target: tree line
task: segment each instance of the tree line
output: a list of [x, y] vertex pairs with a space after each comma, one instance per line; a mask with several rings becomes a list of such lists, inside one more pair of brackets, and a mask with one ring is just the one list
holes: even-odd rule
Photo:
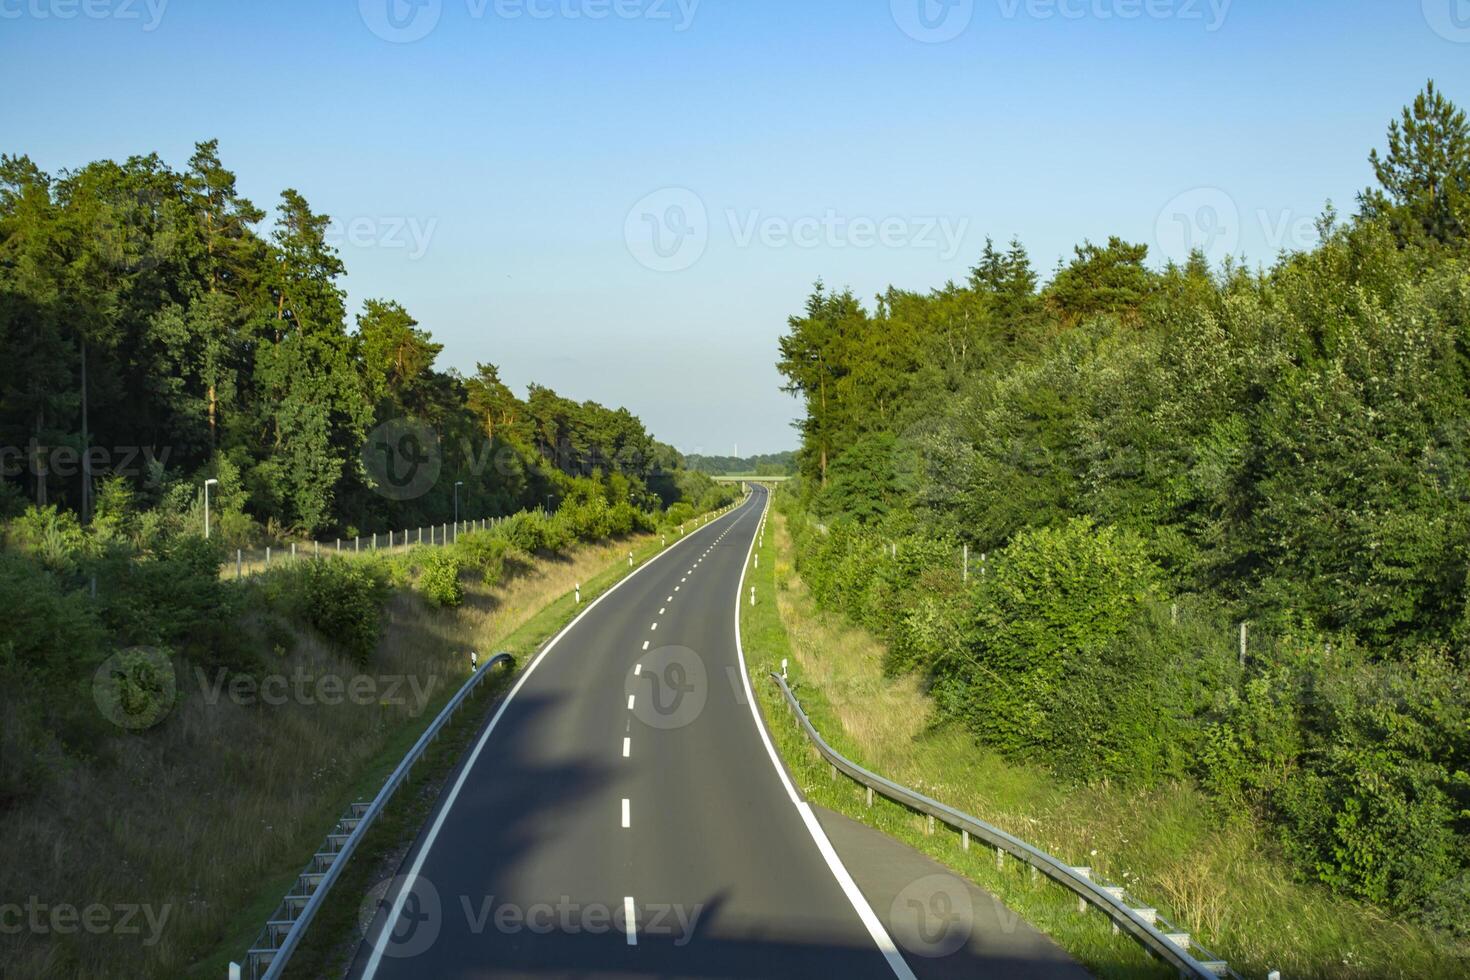
[[[1389, 127], [1386, 147], [1370, 156], [1375, 179], [1347, 218], [1328, 205], [1318, 224], [1320, 243], [1253, 269], [1233, 258], [1214, 268], [1202, 253], [1152, 268], [1146, 246], [1118, 239], [1084, 245], [1043, 284], [1021, 243], [987, 244], [969, 279], [924, 294], [889, 288], [869, 307], [850, 292], [818, 285], [780, 343], [780, 369], [805, 406], [798, 457], [803, 508], [794, 517], [801, 570], [821, 602], [844, 610], [890, 642], [889, 669], [924, 673], [944, 717], [969, 727], [981, 742], [1079, 781], [1135, 783], [1192, 778], [1228, 810], [1244, 808], [1271, 824], [1301, 873], [1338, 890], [1464, 935], [1470, 915], [1470, 455], [1470, 135], [1465, 115], [1431, 82]], [[973, 556], [968, 583], [959, 565], [964, 548]]]
[[[330, 221], [294, 189], [283, 190], [270, 226], [265, 212], [241, 194], [214, 141], [200, 143], [184, 170], [175, 170], [153, 153], [46, 175], [26, 156], [0, 156], [0, 355], [8, 369], [0, 380], [0, 510], [15, 514], [27, 503], [72, 508], [86, 521], [96, 513], [100, 485], [110, 478], [155, 505], [216, 478], [219, 527], [231, 538], [247, 540], [267, 532], [308, 534], [437, 522], [452, 517], [454, 485], [460, 482], [461, 513], [489, 516], [559, 503], [573, 478], [621, 476], [618, 492], [648, 510], [685, 498], [678, 452], [655, 440], [629, 411], [569, 400], [539, 385], [521, 399], [502, 382], [496, 365], [484, 363], [470, 376], [435, 367], [442, 348], [399, 302], [370, 299], [349, 323], [341, 281], [346, 269], [331, 241]], [[380, 427], [401, 419], [426, 427], [442, 469], [433, 484], [408, 500], [384, 493], [372, 457]]]

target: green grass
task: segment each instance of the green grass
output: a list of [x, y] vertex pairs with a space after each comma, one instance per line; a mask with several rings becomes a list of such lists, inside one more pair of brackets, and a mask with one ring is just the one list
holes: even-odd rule
[[742, 612], [742, 635], [755, 686], [779, 749], [808, 798], [899, 838], [988, 889], [1099, 976], [1117, 978], [1172, 976], [1130, 940], [1114, 936], [1100, 913], [1077, 914], [1075, 898], [1056, 885], [1032, 883], [1028, 871], [1011, 859], [998, 871], [993, 851], [961, 849], [958, 834], [943, 828], [929, 836], [924, 818], [881, 799], [869, 810], [862, 789], [844, 777], [834, 781], [788, 713], [768, 673], [788, 658], [791, 685], [817, 728], [837, 752], [886, 776], [994, 824], [1073, 864], [1093, 866], [1188, 929], [1245, 977], [1263, 977], [1273, 968], [1289, 978], [1470, 977], [1466, 954], [1436, 934], [1297, 880], [1265, 831], [1244, 815], [1221, 814], [1190, 785], [1177, 785], [1144, 792], [1108, 787], [1063, 786], [1044, 771], [1008, 762], [977, 746], [966, 733], [935, 722], [930, 702], [915, 679], [882, 676], [882, 645], [837, 617], [820, 612], [794, 572], [783, 518], [773, 511], [752, 582], [766, 600]]

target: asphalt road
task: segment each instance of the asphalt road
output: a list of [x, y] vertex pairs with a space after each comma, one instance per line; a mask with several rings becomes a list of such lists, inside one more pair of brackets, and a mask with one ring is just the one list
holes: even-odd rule
[[606, 976], [891, 978], [915, 975], [806, 804], [792, 788], [753, 712], [737, 637], [737, 603], [749, 600], [743, 577], [767, 497], [759, 488], [744, 505], [680, 540], [592, 605], [532, 663], [474, 743], [395, 879], [382, 885], [362, 904], [368, 933], [353, 963], [352, 976], [368, 978]]

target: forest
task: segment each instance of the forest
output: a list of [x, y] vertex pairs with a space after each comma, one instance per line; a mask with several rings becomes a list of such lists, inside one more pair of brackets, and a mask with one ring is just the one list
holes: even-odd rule
[[[678, 452], [654, 439], [629, 411], [573, 401], [537, 385], [521, 399], [502, 382], [497, 366], [483, 362], [470, 377], [435, 367], [443, 346], [397, 301], [372, 298], [350, 321], [341, 282], [347, 270], [332, 243], [329, 219], [292, 188], [283, 191], [268, 229], [266, 211], [242, 196], [214, 141], [202, 142], [181, 172], [154, 155], [96, 162], [51, 177], [24, 156], [0, 158], [0, 355], [8, 369], [0, 379], [0, 517], [55, 504], [90, 522], [106, 486], [133, 494], [144, 507], [199, 507], [203, 480], [217, 478], [215, 526], [229, 545], [330, 532], [348, 534], [452, 520], [457, 482], [462, 516], [498, 516], [562, 501], [573, 478], [622, 479], [617, 492], [644, 510], [666, 507], [681, 499]], [[374, 450], [402, 424], [422, 433], [439, 465], [436, 481], [408, 496], [388, 486], [374, 467]]]
[[979, 743], [1078, 783], [1147, 786], [1178, 779], [1202, 786], [1225, 819], [1242, 811], [1266, 825], [1302, 878], [1463, 937], [1470, 928], [1470, 203], [1470, 128], [1463, 113], [1432, 81], [1388, 127], [1386, 144], [1368, 157], [1375, 178], [1347, 217], [1328, 203], [1318, 223], [1319, 243], [1252, 269], [1244, 260], [1150, 264], [1147, 246], [1119, 238], [1085, 243], [1044, 282], [1020, 241], [986, 246], [968, 280], [923, 293], [890, 288], [871, 302], [819, 283], [781, 341], [779, 368], [802, 405], [799, 496], [790, 504], [800, 572], [819, 600], [883, 638], [892, 675], [920, 674], [944, 722], [965, 726]]

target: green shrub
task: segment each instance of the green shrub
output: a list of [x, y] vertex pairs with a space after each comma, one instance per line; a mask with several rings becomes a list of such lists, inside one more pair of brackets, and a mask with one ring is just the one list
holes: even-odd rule
[[[1077, 728], [1114, 723], [1129, 729], [1156, 723], [1157, 715], [1145, 705], [1136, 706], [1124, 688], [1135, 679], [1127, 645], [1114, 643], [1138, 615], [1143, 604], [1155, 596], [1158, 571], [1148, 560], [1142, 539], [1123, 531], [1076, 519], [1060, 527], [1025, 531], [1013, 539], [979, 585], [973, 647], [948, 655], [938, 664], [936, 688], [944, 708], [962, 718], [984, 741], [1008, 753], [1033, 755], [1050, 765], [1074, 771], [1106, 768], [1107, 754]], [[1082, 697], [1074, 678], [1083, 673], [1107, 689]], [[1106, 720], [1091, 713], [1106, 707], [1129, 715]]]
[[459, 556], [448, 548], [430, 553], [426, 559], [419, 576], [418, 588], [422, 595], [432, 604], [443, 607], [458, 607], [463, 601], [464, 595], [460, 577], [462, 566]]
[[386, 570], [376, 562], [331, 557], [294, 563], [272, 571], [263, 578], [269, 601], [299, 621], [307, 623], [359, 663], [365, 663], [371, 656], [382, 633], [382, 611], [390, 590]]
[[94, 607], [81, 591], [67, 592], [55, 575], [33, 562], [16, 555], [0, 554], [0, 608], [5, 609], [6, 627], [0, 639], [0, 674], [8, 673], [17, 678], [70, 678], [100, 662], [104, 633], [96, 617]]
[[488, 532], [475, 532], [461, 537], [454, 548], [464, 567], [473, 569], [481, 573], [485, 586], [492, 587], [499, 583], [503, 576], [507, 560], [516, 550], [514, 545], [504, 537]]

